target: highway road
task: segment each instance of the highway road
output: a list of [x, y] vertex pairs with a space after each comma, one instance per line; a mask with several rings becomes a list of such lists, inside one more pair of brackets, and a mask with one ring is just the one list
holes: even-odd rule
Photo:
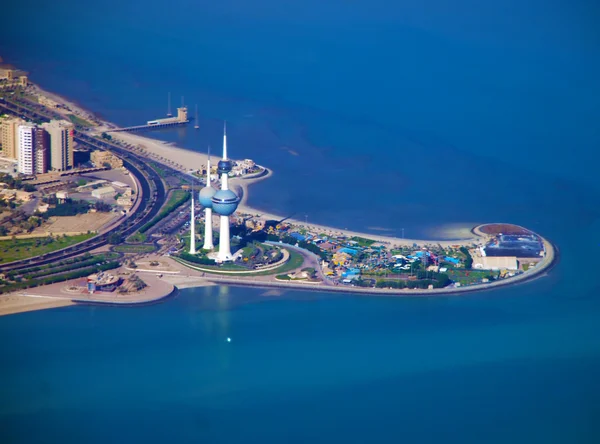
[[[55, 261], [84, 253], [107, 244], [109, 236], [114, 233], [119, 233], [125, 237], [133, 233], [150, 220], [156, 215], [164, 203], [166, 192], [164, 183], [158, 174], [152, 169], [144, 165], [144, 159], [108, 141], [102, 141], [91, 137], [79, 130], [75, 130], [74, 139], [80, 144], [91, 148], [104, 150], [109, 149], [122, 158], [125, 166], [138, 180], [141, 186], [141, 192], [142, 202], [132, 214], [120, 225], [100, 235], [78, 244], [37, 257], [13, 262], [0, 266], [0, 272], [5, 272], [20, 269], [27, 267], [47, 264]], [[49, 120], [53, 115], [30, 110], [12, 102], [0, 99], [0, 110], [34, 119]]]

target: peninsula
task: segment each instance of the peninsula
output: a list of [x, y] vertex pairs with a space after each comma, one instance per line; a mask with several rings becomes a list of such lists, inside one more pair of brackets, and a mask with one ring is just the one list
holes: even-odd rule
[[[29, 81], [25, 74], [11, 68], [0, 69], [0, 315], [78, 303], [134, 304], [156, 302], [176, 293], [178, 288], [220, 284], [332, 291], [387, 296], [458, 294], [522, 282], [544, 274], [556, 260], [556, 251], [551, 242], [521, 226], [494, 223], [471, 228], [461, 241], [416, 240], [354, 232], [279, 216], [247, 206], [249, 187], [254, 181], [267, 180], [272, 172], [250, 160], [229, 160], [225, 133], [221, 158], [187, 150], [117, 127], [71, 102], [43, 90]], [[63, 168], [46, 168], [44, 172], [44, 155], [53, 159], [54, 149], [65, 150], [70, 161]], [[66, 127], [72, 146], [55, 147], [50, 130]], [[172, 124], [170, 118], [151, 121], [134, 129], [147, 129], [151, 122]], [[187, 110], [177, 110], [181, 120], [177, 124], [187, 124]], [[218, 218], [219, 229], [213, 236], [214, 219]], [[30, 167], [25, 159], [42, 159]], [[32, 143], [23, 134], [32, 134]]]

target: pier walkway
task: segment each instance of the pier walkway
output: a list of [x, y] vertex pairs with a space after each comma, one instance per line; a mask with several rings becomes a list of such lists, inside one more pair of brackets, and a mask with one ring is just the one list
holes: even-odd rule
[[168, 123], [152, 124], [141, 125], [133, 126], [122, 128], [112, 129], [105, 131], [106, 133], [115, 132], [131, 132], [147, 130], [152, 129], [158, 129], [171, 127], [176, 126], [184, 125], [189, 123], [189, 119], [184, 121], [180, 121]]

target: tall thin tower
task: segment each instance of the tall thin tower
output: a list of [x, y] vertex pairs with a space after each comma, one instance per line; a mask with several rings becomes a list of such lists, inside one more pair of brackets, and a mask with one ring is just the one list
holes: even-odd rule
[[208, 250], [212, 250], [214, 247], [213, 241], [212, 220], [212, 199], [216, 192], [216, 191], [211, 185], [210, 174], [211, 176], [210, 151], [210, 145], [208, 148], [208, 155], [206, 169], [206, 185], [199, 193], [199, 200], [202, 206], [204, 206], [205, 216], [205, 232], [203, 249]]
[[191, 209], [190, 232], [190, 249], [189, 254], [196, 254], [195, 237], [196, 236], [195, 229], [195, 206], [194, 191], [193, 182], [192, 180], [191, 199]]
[[227, 155], [226, 130], [224, 126], [223, 149], [223, 158], [218, 164], [218, 173], [221, 178], [221, 190], [217, 191], [212, 199], [213, 207], [216, 213], [220, 215], [220, 226], [219, 249], [217, 257], [217, 261], [221, 262], [233, 260], [230, 247], [230, 231], [229, 216], [234, 213], [237, 208], [239, 201], [239, 197], [232, 191], [228, 187], [228, 175], [232, 168], [232, 164]]

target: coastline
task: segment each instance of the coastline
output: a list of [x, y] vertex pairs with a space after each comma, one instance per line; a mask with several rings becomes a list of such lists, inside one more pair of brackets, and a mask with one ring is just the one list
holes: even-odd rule
[[[303, 282], [268, 280], [251, 281], [221, 276], [177, 276], [165, 277], [162, 282], [171, 282], [172, 289], [165, 294], [125, 301], [110, 297], [110, 299], [61, 297], [54, 294], [42, 295], [30, 292], [26, 295], [22, 292], [10, 294], [0, 297], [0, 315], [79, 304], [140, 305], [157, 302], [170, 296], [179, 289], [211, 285], [231, 285], [286, 289], [295, 289], [363, 295], [374, 295], [390, 297], [456, 295], [476, 291], [482, 291], [519, 283], [538, 278], [555, 264], [558, 257], [557, 250], [548, 240], [542, 237], [546, 250], [546, 255], [536, 267], [520, 275], [494, 282], [464, 287], [421, 290], [415, 289], [384, 289], [329, 285], [325, 282], [314, 284]], [[145, 136], [123, 132], [117, 132], [110, 135], [157, 162], [165, 164], [188, 175], [190, 170], [183, 165], [202, 165], [206, 163], [208, 155]], [[427, 246], [438, 245], [447, 247], [459, 244], [467, 245], [479, 242], [487, 236], [478, 228], [489, 223], [463, 228], [458, 231], [464, 233], [470, 232], [472, 236], [453, 240], [431, 240], [399, 238], [390, 236], [346, 230], [322, 224], [308, 223], [292, 218], [286, 220], [300, 227], [326, 234], [340, 234], [368, 238], [387, 245], [391, 248], [403, 246]], [[269, 168], [254, 176], [243, 178], [232, 178], [230, 184], [238, 190], [241, 198], [237, 213], [259, 215], [262, 219], [281, 220], [284, 216], [254, 208], [248, 205], [249, 186], [253, 183], [267, 179], [274, 174]], [[70, 108], [67, 114], [73, 114], [100, 123], [91, 129], [92, 134], [98, 135], [107, 130], [118, 128], [115, 124], [105, 121], [72, 101], [34, 85], [36, 93], [47, 97]], [[31, 298], [39, 298], [38, 302], [32, 302]], [[221, 157], [210, 155], [217, 161]], [[4, 301], [12, 302], [3, 306]], [[169, 159], [177, 159], [176, 163]]]
[[[153, 160], [160, 163], [165, 163], [187, 175], [192, 168], [187, 168], [183, 165], [205, 165], [208, 157], [207, 153], [195, 151], [180, 147], [172, 142], [166, 142], [136, 133], [118, 132], [110, 134], [114, 138], [120, 140], [141, 150], [146, 155]], [[439, 244], [446, 247], [461, 243], [468, 243], [478, 240], [477, 236], [447, 240], [429, 239], [431, 240], [401, 238], [371, 233], [344, 230], [338, 227], [303, 221], [295, 218], [285, 219], [296, 225], [310, 229], [339, 234], [343, 233], [353, 236], [366, 237], [386, 244], [402, 246], [411, 246], [416, 243], [421, 246]], [[237, 212], [242, 213], [259, 215], [263, 218], [275, 220], [280, 220], [286, 218], [286, 216], [268, 211], [264, 211], [248, 205], [249, 186], [253, 183], [267, 179], [275, 173], [272, 169], [262, 166], [269, 172], [264, 176], [245, 178], [230, 178], [230, 184], [244, 191]], [[101, 124], [93, 128], [89, 133], [99, 135], [107, 130], [118, 128], [120, 126], [105, 120], [73, 101], [54, 93], [49, 92], [34, 84], [37, 93], [42, 94], [61, 104], [68, 106], [74, 114], [97, 121]], [[211, 153], [211, 161], [216, 162], [222, 158]], [[472, 231], [473, 227], [464, 226], [462, 232]], [[169, 161], [177, 158], [176, 162]]]
[[559, 257], [557, 248], [546, 239], [542, 237], [547, 254], [537, 266], [519, 275], [485, 284], [481, 284], [452, 288], [426, 289], [393, 289], [346, 286], [334, 286], [321, 282], [312, 283], [308, 282], [281, 281], [272, 276], [268, 278], [251, 280], [241, 277], [231, 277], [216, 275], [206, 275], [194, 277], [188, 275], [184, 286], [180, 286], [177, 281], [181, 276], [165, 277], [178, 288], [189, 288], [206, 286], [208, 281], [211, 285], [228, 285], [244, 287], [269, 288], [300, 290], [350, 294], [358, 296], [408, 297], [446, 296], [451, 295], [457, 296], [468, 293], [487, 291], [532, 281], [542, 277], [557, 264]]

